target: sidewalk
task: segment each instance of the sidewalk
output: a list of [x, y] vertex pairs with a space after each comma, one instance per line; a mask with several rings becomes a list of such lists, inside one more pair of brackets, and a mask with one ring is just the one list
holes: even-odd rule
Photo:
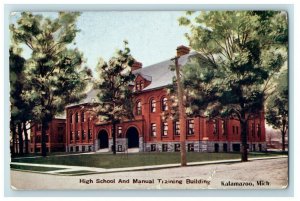
[[[42, 173], [58, 175], [65, 175], [72, 176], [76, 175], [95, 174], [109, 173], [120, 172], [136, 171], [151, 170], [162, 169], [169, 168], [180, 167], [180, 163], [174, 164], [166, 164], [162, 165], [144, 166], [133, 167], [119, 168], [111, 168], [109, 169], [93, 167], [75, 166], [60, 165], [38, 164], [27, 163], [11, 162], [12, 166], [13, 165], [32, 166], [37, 167], [64, 168], [60, 170], [46, 171], [40, 173]], [[232, 159], [230, 160], [219, 160], [213, 161], [195, 162], [191, 162], [187, 163], [188, 166], [192, 166], [205, 165], [212, 164], [233, 163], [240, 162], [240, 159]], [[272, 157], [264, 157], [250, 158], [249, 161], [260, 160], [275, 159], [282, 158], [286, 158], [289, 156], [274, 156]]]

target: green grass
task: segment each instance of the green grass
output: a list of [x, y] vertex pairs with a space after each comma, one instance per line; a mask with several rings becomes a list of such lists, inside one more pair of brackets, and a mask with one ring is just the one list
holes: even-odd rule
[[27, 170], [31, 171], [46, 172], [48, 171], [61, 170], [65, 168], [61, 168], [47, 167], [43, 167], [33, 166], [29, 166], [19, 165], [11, 164], [10, 167], [11, 169], [18, 170]]
[[[12, 158], [18, 158], [33, 157], [41, 157], [41, 153], [31, 153], [27, 154], [19, 155], [12, 156]], [[69, 152], [51, 152], [46, 154], [48, 155], [46, 156], [52, 156], [67, 155], [73, 154], [77, 154], [79, 153]]]
[[97, 172], [85, 170], [78, 170], [80, 171], [75, 171], [61, 172], [60, 172], [56, 174], [67, 175], [82, 175], [94, 173], [98, 173]]
[[[95, 167], [106, 168], [114, 168], [131, 167], [153, 165], [172, 164], [176, 163], [180, 163], [180, 152], [172, 153], [146, 153], [122, 154], [112, 155], [111, 153], [101, 154], [93, 154], [75, 155], [61, 156], [59, 157], [53, 156], [34, 158], [28, 158], [12, 159], [13, 162], [31, 163], [46, 164], [66, 165], [77, 166]], [[202, 153], [191, 152], [187, 153], [187, 162], [197, 162], [217, 160], [234, 159], [240, 159], [240, 153]], [[248, 158], [257, 157], [262, 157], [273, 156], [278, 155], [278, 153], [250, 153]]]

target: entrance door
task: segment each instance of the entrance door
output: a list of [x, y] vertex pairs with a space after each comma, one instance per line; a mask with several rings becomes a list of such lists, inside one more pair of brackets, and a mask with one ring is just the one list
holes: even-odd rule
[[138, 131], [135, 127], [131, 127], [127, 130], [126, 135], [126, 137], [128, 141], [128, 148], [138, 148], [139, 146], [139, 135]]
[[99, 148], [97, 149], [101, 149], [108, 148], [108, 134], [105, 130], [101, 130], [98, 135], [98, 140]]

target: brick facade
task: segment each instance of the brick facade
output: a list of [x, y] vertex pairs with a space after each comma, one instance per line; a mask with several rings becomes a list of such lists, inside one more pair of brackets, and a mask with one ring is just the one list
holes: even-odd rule
[[[116, 147], [117, 151], [127, 151], [127, 148], [138, 148], [139, 152], [158, 151], [167, 151], [171, 152], [180, 150], [179, 143], [180, 137], [178, 134], [181, 130], [171, 118], [163, 120], [162, 114], [165, 110], [169, 111], [171, 102], [166, 90], [166, 86], [171, 82], [165, 79], [172, 79], [167, 61], [149, 67], [141, 68], [141, 62], [133, 68], [133, 72], [136, 76], [135, 83], [133, 87], [134, 94], [134, 120], [130, 121], [125, 121], [116, 126], [117, 143]], [[94, 117], [93, 112], [93, 102], [97, 99], [95, 90], [88, 93], [88, 99], [79, 104], [66, 107], [67, 118], [66, 123], [66, 151], [72, 152], [91, 151], [111, 151], [112, 144], [111, 125]], [[218, 118], [210, 120], [205, 117], [194, 117], [186, 120], [186, 147], [188, 151], [203, 152], [219, 152], [240, 151], [241, 131], [239, 120], [227, 118], [224, 119]], [[266, 148], [264, 112], [262, 112], [253, 119], [249, 121], [247, 130], [249, 147], [249, 151], [264, 151]], [[185, 57], [189, 54], [189, 50], [185, 46], [180, 46], [177, 50], [178, 56]], [[160, 75], [154, 74], [156, 70]]]
[[[46, 132], [46, 137], [47, 135], [46, 142], [47, 152], [65, 152], [66, 136], [66, 126], [65, 119], [61, 119], [55, 118], [48, 124], [48, 128]], [[33, 124], [31, 128], [30, 145], [29, 144], [30, 153], [41, 153], [41, 138], [42, 140], [41, 133], [41, 125], [37, 124]]]

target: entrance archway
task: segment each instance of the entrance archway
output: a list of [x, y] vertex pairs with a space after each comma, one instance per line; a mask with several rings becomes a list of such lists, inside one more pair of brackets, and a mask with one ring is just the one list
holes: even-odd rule
[[98, 149], [101, 149], [108, 148], [108, 143], [109, 145], [108, 140], [108, 134], [106, 130], [101, 130], [98, 134]]
[[128, 148], [138, 148], [139, 146], [139, 135], [138, 131], [135, 127], [131, 127], [127, 130], [126, 135], [126, 137], [128, 141]]

